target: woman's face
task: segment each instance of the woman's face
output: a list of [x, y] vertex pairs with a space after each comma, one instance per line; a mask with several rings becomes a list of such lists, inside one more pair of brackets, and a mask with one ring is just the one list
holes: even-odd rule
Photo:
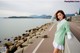
[[59, 20], [62, 20], [63, 18], [63, 14], [59, 12], [57, 15]]

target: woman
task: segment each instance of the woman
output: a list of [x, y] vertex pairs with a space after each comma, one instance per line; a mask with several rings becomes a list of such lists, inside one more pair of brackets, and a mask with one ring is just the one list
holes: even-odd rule
[[69, 24], [66, 20], [66, 18], [65, 14], [62, 10], [58, 10], [55, 15], [57, 22], [58, 20], [57, 28], [54, 39], [53, 43], [54, 49], [53, 53], [59, 53], [60, 50], [64, 50], [64, 43], [65, 37], [65, 33], [67, 33], [68, 39], [69, 39], [73, 38], [71, 36], [70, 27], [69, 29]]

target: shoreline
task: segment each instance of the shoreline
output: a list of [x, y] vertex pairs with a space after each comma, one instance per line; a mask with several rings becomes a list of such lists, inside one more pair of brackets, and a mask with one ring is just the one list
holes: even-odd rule
[[[43, 35], [40, 34], [44, 33], [48, 27], [53, 23], [47, 23], [35, 28], [28, 30], [25, 31], [26, 32], [21, 35], [23, 35], [13, 38], [14, 39], [13, 45], [15, 42], [18, 42], [21, 43], [21, 45], [23, 45], [23, 47], [25, 47], [32, 44], [36, 38], [37, 39], [37, 38], [43, 38]], [[17, 40], [17, 38], [21, 38], [22, 40]], [[8, 42], [13, 43], [8, 39]], [[23, 37], [24, 37], [24, 38]], [[24, 40], [24, 41], [23, 41]], [[7, 43], [7, 42], [6, 42]], [[16, 44], [17, 45], [17, 44]], [[19, 45], [18, 45], [19, 46]], [[19, 48], [20, 48], [20, 47]], [[18, 50], [18, 49], [17, 49]]]
[[[50, 22], [49, 18], [48, 20], [43, 20], [42, 18], [41, 20], [37, 19], [36, 20], [34, 19], [32, 20], [32, 19], [29, 19], [29, 20], [28, 19], [22, 19], [20, 20], [20, 19], [17, 19], [17, 20], [15, 19], [15, 20], [12, 20], [12, 19], [9, 20], [9, 19], [7, 20], [4, 19], [4, 20], [1, 20], [0, 24], [1, 24], [1, 28], [0, 28], [1, 29], [1, 38], [0, 38], [0, 41], [2, 41], [2, 44], [3, 42], [7, 42], [5, 40], [10, 39], [10, 40], [13, 39], [14, 37], [16, 37], [16, 36], [21, 36], [23, 33], [27, 33], [24, 31], [29, 30], [34, 28], [39, 27], [44, 24]], [[33, 21], [31, 22], [31, 21]], [[32, 23], [32, 22], [34, 22]], [[15, 23], [17, 23], [15, 24]], [[7, 25], [9, 25], [7, 26]], [[6, 39], [4, 40], [4, 39]], [[3, 23], [3, 24], [2, 23]], [[29, 24], [30, 23], [30, 24]], [[39, 23], [39, 24], [38, 24]], [[6, 25], [6, 26], [5, 25]], [[1, 45], [1, 44], [0, 44]]]

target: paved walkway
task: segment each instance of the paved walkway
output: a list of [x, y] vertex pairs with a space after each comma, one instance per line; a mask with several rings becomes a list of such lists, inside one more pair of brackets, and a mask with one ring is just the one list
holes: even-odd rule
[[[27, 48], [25, 49], [23, 53], [53, 53], [53, 49], [54, 49], [52, 44], [54, 36], [56, 29], [56, 24], [54, 23], [53, 25], [48, 28], [45, 32], [45, 33], [42, 34], [44, 35], [48, 35], [50, 37], [46, 38], [38, 38], [38, 39], [34, 41], [34, 43]], [[77, 23], [70, 22], [70, 27], [71, 31], [80, 42], [80, 26], [78, 25], [75, 24]]]
[[38, 38], [38, 39], [34, 41], [34, 43], [27, 48], [25, 49], [23, 53], [53, 53], [53, 45], [52, 44], [54, 36], [56, 29], [56, 24], [51, 25], [48, 29], [47, 29], [43, 35], [48, 35], [48, 38]]

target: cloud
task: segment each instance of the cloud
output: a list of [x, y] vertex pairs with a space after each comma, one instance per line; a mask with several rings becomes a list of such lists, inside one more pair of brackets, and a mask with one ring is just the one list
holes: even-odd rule
[[8, 10], [0, 10], [0, 16], [3, 16], [1, 17], [6, 16], [23, 16], [32, 15], [32, 13], [25, 12], [21, 12]]
[[[3, 14], [8, 14], [8, 13], [11, 15], [13, 14], [14, 15], [14, 14], [17, 14], [18, 12], [21, 12], [19, 13], [21, 15], [22, 14], [22, 15], [27, 13], [27, 15], [30, 15], [34, 13], [34, 14], [44, 14], [49, 12], [52, 7], [52, 0], [46, 0], [46, 1], [45, 0], [2, 0], [0, 2], [1, 5], [0, 5], [0, 12], [2, 12], [3, 11]], [[4, 13], [7, 12], [7, 13]], [[8, 12], [8, 11], [10, 11]], [[3, 10], [4, 10], [4, 11]], [[21, 13], [22, 12], [22, 13]], [[28, 13], [27, 12], [28, 12]]]
[[[54, 14], [57, 10], [61, 9], [64, 10], [66, 13], [74, 13], [75, 11], [78, 11], [80, 3], [65, 3], [64, 0], [59, 0], [59, 1], [58, 0], [0, 0], [0, 17], [2, 14], [3, 16], [11, 16], [11, 15], [32, 15], [33, 14], [41, 15], [41, 14], [50, 14], [51, 15], [51, 14]], [[60, 1], [61, 1], [61, 2]], [[72, 10], [73, 9], [73, 10]]]

